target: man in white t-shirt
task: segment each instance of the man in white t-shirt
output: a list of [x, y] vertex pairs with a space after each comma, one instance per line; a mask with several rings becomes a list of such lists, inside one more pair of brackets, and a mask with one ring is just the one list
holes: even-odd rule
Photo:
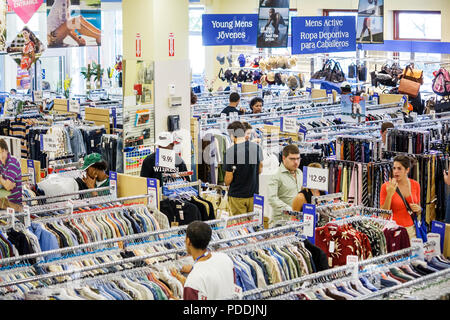
[[184, 285], [183, 300], [218, 300], [231, 299], [235, 291], [235, 279], [234, 266], [230, 257], [223, 253], [215, 252], [208, 252], [207, 247], [211, 239], [212, 230], [208, 224], [200, 221], [193, 221], [187, 228], [185, 241], [188, 254], [194, 259], [194, 265], [185, 267], [183, 271], [188, 271], [189, 274]]

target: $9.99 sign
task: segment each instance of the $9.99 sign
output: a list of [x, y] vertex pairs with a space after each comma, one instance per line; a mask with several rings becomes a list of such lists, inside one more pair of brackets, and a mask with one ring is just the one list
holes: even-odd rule
[[156, 148], [156, 161], [155, 165], [158, 167], [163, 167], [171, 169], [175, 169], [175, 152], [172, 150]]
[[324, 191], [328, 191], [328, 176], [329, 172], [328, 169], [317, 168], [307, 167], [303, 167], [303, 187], [310, 189], [314, 189]]

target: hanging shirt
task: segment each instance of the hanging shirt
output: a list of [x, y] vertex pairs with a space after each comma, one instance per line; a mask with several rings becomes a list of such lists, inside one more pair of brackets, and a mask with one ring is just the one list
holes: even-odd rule
[[14, 157], [12, 157], [10, 153], [8, 153], [5, 164], [0, 163], [0, 173], [3, 179], [8, 180], [15, 184], [15, 187], [11, 190], [11, 194], [8, 196], [8, 200], [14, 203], [18, 204], [22, 204], [22, 180], [21, 167], [18, 160]]
[[183, 300], [223, 300], [232, 298], [234, 292], [235, 284], [234, 266], [232, 260], [225, 253], [212, 252], [210, 259], [203, 261], [198, 261], [194, 266], [187, 278], [184, 287]]

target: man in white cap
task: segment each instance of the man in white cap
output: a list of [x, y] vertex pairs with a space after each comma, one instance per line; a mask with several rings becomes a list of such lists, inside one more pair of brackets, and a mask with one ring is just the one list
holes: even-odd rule
[[[161, 186], [163, 183], [162, 178], [162, 174], [165, 173], [186, 172], [187, 170], [186, 164], [178, 154], [175, 154], [175, 169], [168, 168], [159, 166], [156, 166], [156, 151], [145, 158], [142, 165], [140, 176], [148, 178], [155, 178], [160, 180]], [[173, 150], [174, 146], [173, 134], [170, 132], [160, 132], [156, 142], [156, 146], [160, 149], [164, 149]], [[188, 179], [190, 177], [185, 177]]]

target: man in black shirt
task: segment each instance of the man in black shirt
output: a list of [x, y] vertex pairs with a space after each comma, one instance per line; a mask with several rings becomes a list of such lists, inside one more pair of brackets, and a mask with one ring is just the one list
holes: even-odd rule
[[239, 114], [237, 115], [241, 115], [245, 113], [245, 108], [241, 108], [239, 109], [237, 108], [240, 102], [240, 95], [236, 92], [234, 92], [230, 94], [229, 99], [229, 106], [228, 106], [221, 111], [221, 113], [225, 113], [228, 117], [231, 113], [235, 112]]
[[[140, 176], [148, 178], [155, 178], [159, 180], [162, 187], [163, 183], [162, 179], [163, 173], [167, 173], [186, 172], [187, 168], [185, 163], [179, 155], [175, 154], [175, 169], [160, 166], [156, 166], [156, 151], [145, 158], [142, 165]], [[158, 139], [156, 142], [156, 146], [161, 149], [173, 150], [174, 144], [173, 137], [172, 133], [168, 132], [161, 132], [158, 137]], [[189, 176], [185, 178], [189, 180]]]
[[225, 183], [229, 188], [228, 197], [231, 214], [236, 215], [247, 213], [253, 211], [253, 200], [254, 194], [259, 194], [259, 175], [262, 171], [262, 165], [263, 157], [261, 148], [256, 144], [245, 139], [245, 127], [241, 122], [235, 121], [228, 126], [228, 130], [233, 141], [234, 145], [227, 150], [225, 156]]

